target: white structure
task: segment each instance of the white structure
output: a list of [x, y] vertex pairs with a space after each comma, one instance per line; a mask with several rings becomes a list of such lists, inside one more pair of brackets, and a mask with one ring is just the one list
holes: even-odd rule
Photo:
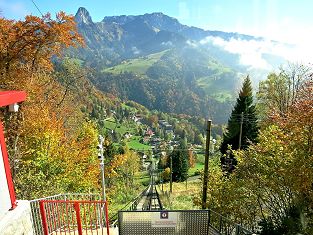
[[1, 220], [5, 213], [11, 209], [11, 203], [9, 190], [7, 182], [6, 176], [3, 159], [1, 145], [0, 147], [0, 201], [1, 199], [0, 208], [0, 220]]
[[[33, 231], [31, 219], [31, 212], [30, 203], [27, 201], [16, 201], [14, 186], [12, 178], [8, 155], [6, 147], [3, 126], [0, 120], [0, 235], [32, 235]], [[6, 91], [4, 92], [0, 92], [0, 107], [8, 107], [9, 112], [14, 112], [18, 111], [18, 105], [17, 103], [25, 101], [26, 97], [26, 93], [22, 91]]]

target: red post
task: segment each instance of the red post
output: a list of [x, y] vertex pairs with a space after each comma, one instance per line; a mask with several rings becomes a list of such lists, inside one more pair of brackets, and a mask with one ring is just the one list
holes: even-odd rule
[[42, 221], [43, 228], [44, 232], [44, 235], [49, 235], [49, 233], [48, 228], [46, 215], [44, 205], [44, 201], [40, 200], [42, 201], [39, 201], [40, 210]]
[[110, 234], [109, 228], [109, 224], [108, 211], [108, 205], [106, 200], [105, 203], [105, 216], [106, 220], [107, 234], [108, 235]]
[[10, 197], [11, 205], [11, 210], [15, 208], [17, 205], [15, 193], [14, 186], [11, 173], [9, 161], [4, 137], [3, 130], [2, 122], [0, 120], [0, 142], [3, 160], [5, 171], [8, 188]]
[[79, 202], [74, 202], [74, 207], [76, 214], [77, 223], [78, 227], [78, 231], [79, 235], [82, 235], [82, 224], [80, 214], [80, 209]]
[[[13, 182], [10, 167], [4, 136], [3, 131], [3, 127], [1, 121], [0, 122], [0, 142], [2, 153], [3, 160], [5, 171], [8, 188], [10, 197], [11, 205], [11, 210], [15, 208], [17, 205]], [[17, 103], [25, 101], [26, 97], [26, 93], [23, 91], [1, 91], [0, 94], [0, 107], [7, 106], [11, 104]]]

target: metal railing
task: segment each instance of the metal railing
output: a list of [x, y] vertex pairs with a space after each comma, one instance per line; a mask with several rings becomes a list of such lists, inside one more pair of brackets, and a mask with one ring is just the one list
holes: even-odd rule
[[37, 199], [33, 200], [30, 201], [32, 220], [33, 230], [35, 235], [43, 235], [44, 233], [41, 215], [40, 210], [39, 201], [42, 200], [86, 200], [90, 201], [101, 200], [100, 195], [98, 194], [91, 194], [71, 193], [67, 193], [65, 194], [60, 194], [42, 198]]
[[86, 234], [110, 234], [109, 229], [108, 212], [107, 203], [104, 201], [90, 201], [48, 200], [42, 200], [39, 202], [44, 234], [44, 235], [57, 234], [76, 234], [76, 231], [79, 235]]
[[[146, 192], [149, 188], [149, 186], [148, 186], [138, 195], [134, 198], [127, 204], [122, 208], [119, 210], [124, 211], [132, 211], [136, 210], [139, 203], [141, 199]], [[109, 218], [109, 220], [111, 225], [114, 226], [116, 225], [118, 218], [118, 212]]]
[[[60, 194], [44, 198], [42, 198], [30, 201], [34, 234], [39, 235], [44, 235], [44, 233], [41, 214], [40, 215], [40, 210], [39, 201], [42, 200], [58, 201], [62, 200], [67, 202], [68, 201], [76, 201], [80, 200], [85, 201], [96, 201], [101, 199], [99, 194], [69, 194]], [[229, 235], [250, 235], [255, 234], [242, 226], [234, 222], [230, 219], [225, 217], [220, 214], [213, 211], [209, 209], [210, 210], [206, 210], [208, 214], [208, 219], [207, 221], [210, 226], [210, 230], [212, 230], [212, 234]], [[120, 210], [123, 211], [135, 211], [140, 201], [149, 188], [148, 186], [146, 189]], [[115, 226], [117, 222], [118, 213], [110, 217], [108, 221], [110, 222], [111, 226]], [[71, 211], [75, 211], [75, 208], [74, 209]], [[77, 217], [73, 217], [74, 219]]]
[[254, 233], [244, 228], [239, 224], [234, 223], [234, 222], [218, 213], [215, 212], [209, 209], [208, 211], [209, 215], [209, 223], [210, 227], [220, 234], [223, 235], [253, 235]]

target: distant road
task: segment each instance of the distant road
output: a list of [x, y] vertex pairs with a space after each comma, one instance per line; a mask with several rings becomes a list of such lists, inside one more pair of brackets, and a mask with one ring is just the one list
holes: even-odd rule
[[200, 180], [200, 175], [198, 175], [194, 176], [188, 177], [188, 181], [193, 181]]

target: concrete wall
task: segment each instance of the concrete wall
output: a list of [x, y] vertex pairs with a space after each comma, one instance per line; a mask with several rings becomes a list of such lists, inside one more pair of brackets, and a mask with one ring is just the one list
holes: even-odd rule
[[4, 214], [0, 220], [0, 234], [3, 235], [34, 235], [33, 230], [31, 216], [31, 210], [29, 201], [18, 201], [18, 205], [15, 209]]
[[0, 221], [3, 216], [11, 207], [11, 203], [9, 191], [7, 182], [6, 177], [2, 153], [1, 144], [0, 147], [0, 203]]

